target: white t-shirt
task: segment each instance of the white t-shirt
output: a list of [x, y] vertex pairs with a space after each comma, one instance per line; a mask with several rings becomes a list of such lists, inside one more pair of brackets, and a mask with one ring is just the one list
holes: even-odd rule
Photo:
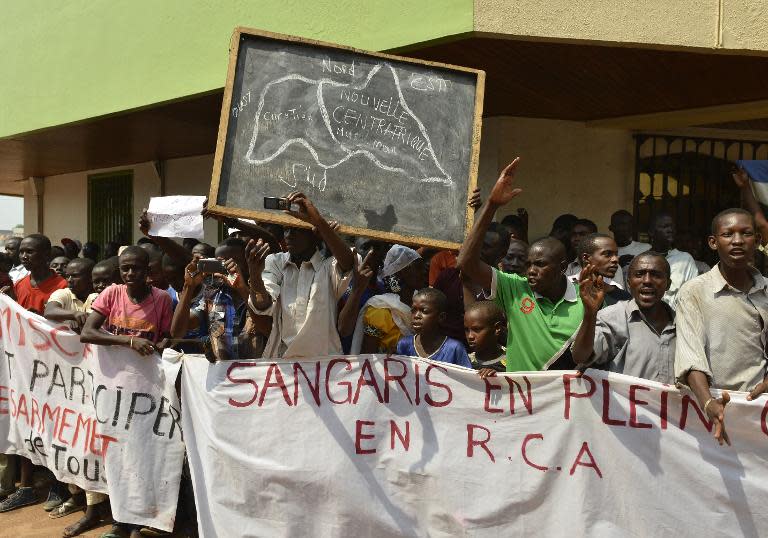
[[619, 257], [626, 255], [636, 256], [641, 253], [652, 249], [650, 244], [634, 241], [629, 244], [618, 248]]
[[666, 258], [670, 266], [671, 272], [671, 286], [664, 296], [665, 301], [674, 308], [676, 304], [678, 291], [683, 284], [699, 275], [699, 270], [692, 256], [688, 253], [676, 249], [672, 249], [667, 253]]

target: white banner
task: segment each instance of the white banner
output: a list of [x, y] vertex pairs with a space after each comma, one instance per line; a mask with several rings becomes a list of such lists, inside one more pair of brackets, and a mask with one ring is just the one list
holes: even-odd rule
[[20, 455], [48, 468], [63, 482], [75, 484], [86, 490], [109, 493], [115, 520], [171, 530], [174, 522], [184, 450], [180, 420], [180, 407], [174, 384], [181, 366], [156, 357], [144, 358], [127, 348], [83, 345], [76, 334], [25, 310], [5, 296], [0, 295], [0, 327], [3, 349], [0, 371], [0, 452]]
[[766, 397], [747, 403], [744, 393], [733, 393], [725, 418], [733, 447], [720, 447], [711, 435], [707, 421], [691, 394], [655, 382], [590, 370], [581, 380], [571, 372], [548, 372], [500, 376], [483, 381], [474, 372], [449, 365], [401, 357], [337, 357], [298, 361], [256, 361], [209, 364], [200, 356], [186, 359], [182, 380], [183, 424], [197, 502], [200, 532], [204, 537], [257, 536], [478, 536], [654, 536], [768, 535], [768, 495]]

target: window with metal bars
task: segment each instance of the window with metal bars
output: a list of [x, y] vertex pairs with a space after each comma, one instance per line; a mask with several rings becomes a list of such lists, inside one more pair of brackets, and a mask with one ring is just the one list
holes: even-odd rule
[[[635, 136], [636, 146], [634, 202], [634, 219], [640, 240], [647, 241], [647, 233], [652, 215], [662, 211], [671, 214], [675, 220], [679, 238], [691, 236], [700, 247], [700, 258], [710, 263], [716, 262], [716, 256], [704, 244], [705, 238], [709, 235], [712, 217], [723, 209], [740, 206], [740, 195], [730, 175], [738, 159], [768, 159], [768, 143], [763, 141], [735, 140], [679, 136], [639, 134]], [[681, 244], [677, 246], [682, 250], [690, 250], [690, 244]]]
[[121, 245], [132, 244], [133, 216], [133, 171], [123, 171], [98, 174], [88, 176], [88, 240], [95, 242], [100, 246], [103, 252], [108, 242], [115, 241]]

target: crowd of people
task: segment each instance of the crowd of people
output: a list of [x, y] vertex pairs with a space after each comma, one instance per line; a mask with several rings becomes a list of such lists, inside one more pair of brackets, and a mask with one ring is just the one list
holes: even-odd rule
[[[749, 400], [765, 392], [768, 291], [763, 275], [755, 268], [755, 256], [768, 227], [743, 171], [734, 172], [735, 188], [740, 188], [745, 208], [727, 209], [714, 216], [707, 244], [719, 259], [713, 268], [676, 246], [695, 245], [695, 239], [677, 237], [674, 217], [661, 211], [651, 217], [647, 243], [637, 242], [633, 215], [623, 209], [612, 214], [608, 233], [601, 233], [593, 221], [568, 214], [557, 217], [548, 236], [528, 243], [528, 214], [524, 209], [495, 222], [496, 213], [523, 192], [514, 183], [517, 159], [503, 170], [484, 202], [477, 190], [468, 203], [476, 213], [473, 227], [460, 250], [433, 252], [361, 237], [343, 237], [302, 192], [288, 194], [289, 214], [305, 223], [304, 227], [287, 227], [203, 214], [223, 221], [231, 233], [218, 245], [152, 236], [146, 212], [138, 223], [143, 238], [134, 246], [109, 245], [102, 258], [97, 245], [64, 238], [61, 248], [39, 233], [7, 240], [0, 262], [1, 290], [23, 307], [50, 320], [67, 324], [85, 343], [128, 347], [146, 357], [167, 346], [205, 355], [211, 362], [264, 357], [293, 359], [342, 354], [376, 353], [415, 356], [474, 369], [484, 378], [506, 372], [597, 368], [661, 382], [689, 386], [713, 426], [718, 443], [730, 443], [725, 427], [726, 392], [716, 398], [711, 389], [749, 391]], [[43, 507], [54, 518], [85, 509], [84, 517], [64, 530], [64, 536], [75, 536], [96, 525], [111, 513], [107, 496], [55, 482]], [[36, 503], [32, 462], [20, 456], [0, 456], [0, 513]], [[138, 529], [117, 521], [105, 536], [129, 536]]]

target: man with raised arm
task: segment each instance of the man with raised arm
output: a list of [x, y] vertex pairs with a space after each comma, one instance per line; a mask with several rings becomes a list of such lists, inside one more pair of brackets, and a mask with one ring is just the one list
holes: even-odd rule
[[[337, 315], [337, 303], [348, 287], [351, 278], [354, 258], [351, 250], [303, 193], [294, 192], [287, 196], [288, 204], [296, 204], [300, 210], [286, 213], [312, 225], [314, 230], [299, 228], [286, 228], [285, 239], [288, 251], [268, 254], [269, 247], [262, 239], [250, 241], [246, 250], [250, 275], [250, 304], [257, 315], [272, 315], [272, 328], [263, 357], [308, 357], [341, 354], [342, 348], [336, 325]], [[325, 259], [318, 247], [323, 240], [333, 256]]]
[[580, 294], [584, 308], [584, 319], [578, 331], [572, 346], [573, 359], [580, 369], [594, 365], [610, 371], [670, 384], [674, 384], [675, 327], [673, 310], [662, 300], [670, 282], [670, 267], [663, 255], [649, 251], [634, 257], [628, 269], [628, 283], [632, 299], [620, 301], [604, 308], [605, 282], [596, 265], [589, 264], [581, 272], [579, 285]]
[[677, 336], [675, 371], [677, 379], [691, 388], [704, 411], [714, 424], [714, 435], [720, 444], [730, 444], [724, 425], [724, 407], [730, 398], [726, 390], [719, 399], [712, 395], [710, 388], [744, 391], [751, 391], [746, 399], [753, 400], [768, 389], [766, 374], [766, 338], [768, 334], [768, 281], [751, 265], [760, 236], [756, 232], [753, 216], [743, 209], [733, 208], [721, 212], [712, 220], [712, 234], [708, 239], [709, 248], [718, 252], [719, 263], [708, 272], [689, 281], [680, 290], [677, 305]]
[[501, 272], [481, 260], [480, 255], [483, 239], [496, 211], [521, 193], [521, 189], [514, 187], [514, 177], [519, 161], [518, 157], [501, 172], [488, 199], [476, 216], [474, 225], [459, 254], [457, 265], [469, 278], [484, 289], [491, 289], [491, 298], [504, 310], [508, 320], [507, 371], [532, 371], [573, 366], [569, 346], [583, 316], [583, 309], [576, 284], [569, 281], [564, 275], [567, 264], [565, 246], [557, 239], [547, 238], [534, 242], [528, 251], [528, 269], [525, 277]]

